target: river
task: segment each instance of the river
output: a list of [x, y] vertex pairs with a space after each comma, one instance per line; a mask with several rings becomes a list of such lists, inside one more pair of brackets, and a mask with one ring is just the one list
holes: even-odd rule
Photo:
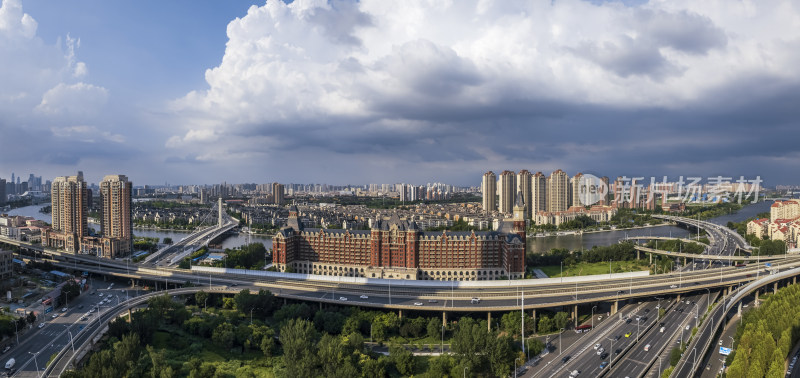
[[[614, 244], [627, 236], [650, 236], [685, 237], [689, 235], [688, 230], [675, 226], [666, 225], [646, 228], [587, 233], [580, 235], [566, 235], [528, 238], [528, 253], [539, 253], [548, 251], [553, 248], [566, 248], [571, 250], [588, 249], [594, 246], [605, 246]], [[769, 211], [772, 201], [763, 201], [743, 207], [735, 213], [710, 219], [710, 221], [724, 226], [728, 221], [739, 222], [754, 216], [759, 213]], [[134, 235], [138, 236], [163, 238], [169, 237], [176, 241], [185, 237], [189, 232], [175, 231], [167, 231], [144, 229], [134, 229]], [[50, 205], [48, 203], [9, 210], [9, 215], [19, 215], [32, 217], [49, 223], [51, 219], [50, 214], [43, 214], [39, 212], [39, 208]], [[235, 248], [248, 243], [248, 234], [238, 234], [228, 237], [222, 244], [223, 248]], [[249, 237], [250, 242], [261, 242], [269, 249], [273, 243], [270, 237], [253, 235]]]

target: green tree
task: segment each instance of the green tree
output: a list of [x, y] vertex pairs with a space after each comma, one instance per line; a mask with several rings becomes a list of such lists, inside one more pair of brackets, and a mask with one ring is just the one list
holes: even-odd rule
[[555, 327], [555, 323], [553, 321], [549, 316], [545, 315], [541, 315], [539, 318], [538, 325], [538, 333], [542, 333], [542, 334], [551, 332], [554, 328]]
[[385, 356], [380, 357], [382, 358], [376, 359], [366, 359], [362, 360], [362, 378], [384, 378], [387, 376], [386, 367], [386, 362], [387, 360]]
[[432, 339], [438, 338], [442, 336], [441, 332], [442, 330], [442, 324], [439, 320], [435, 318], [431, 318], [428, 322], [426, 328], [426, 332], [428, 337]]
[[232, 348], [235, 337], [234, 330], [233, 326], [229, 323], [223, 322], [216, 327], [213, 332], [212, 337], [213, 342], [218, 345], [222, 346], [228, 349]]
[[429, 362], [429, 366], [427, 371], [425, 375], [428, 378], [440, 378], [451, 377], [450, 373], [453, 369], [455, 365], [455, 361], [452, 356], [446, 354], [436, 357], [432, 357]]
[[292, 372], [308, 372], [309, 376], [314, 375], [315, 367], [316, 345], [315, 341], [317, 337], [312, 323], [303, 319], [291, 319], [280, 330], [279, 340], [283, 347], [283, 361], [287, 371]]
[[565, 312], [557, 312], [553, 318], [555, 327], [557, 329], [567, 328], [566, 327], [569, 321], [569, 314]]
[[501, 377], [508, 376], [512, 371], [512, 367], [513, 361], [516, 356], [513, 348], [511, 344], [512, 341], [510, 337], [506, 336], [497, 337], [495, 336], [489, 338], [488, 346], [487, 350], [488, 358], [491, 368], [491, 372], [496, 376]]
[[339, 337], [326, 334], [325, 333], [317, 344], [317, 362], [321, 365], [324, 376], [331, 377], [336, 376], [336, 372], [341, 366], [347, 356], [341, 342]]
[[526, 340], [526, 348], [530, 353], [532, 355], [537, 355], [543, 351], [545, 347], [544, 343], [539, 339], [535, 338], [529, 338], [527, 339]]
[[389, 355], [391, 360], [394, 364], [398, 371], [405, 376], [413, 375], [414, 369], [414, 362], [413, 355], [411, 352], [401, 345], [392, 344], [389, 349]]
[[209, 297], [209, 293], [206, 292], [201, 290], [195, 293], [195, 299], [196, 303], [198, 306], [202, 306], [205, 308], [207, 305], [207, 301]]

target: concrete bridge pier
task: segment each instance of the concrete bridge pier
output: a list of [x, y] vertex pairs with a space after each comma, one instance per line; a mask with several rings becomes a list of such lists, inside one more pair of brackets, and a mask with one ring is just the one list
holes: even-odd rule
[[757, 289], [755, 292], [755, 296], [754, 305], [755, 307], [759, 307], [759, 292]]
[[686, 266], [687, 262], [687, 258], [685, 256], [683, 259], [683, 266]]
[[[648, 253], [649, 257], [650, 265], [654, 264], [653, 263], [653, 255], [652, 253]], [[638, 249], [637, 251], [637, 257], [638, 255]]]
[[773, 293], [777, 293], [778, 289], [778, 282], [775, 282], [773, 288]]
[[641, 259], [640, 258], [640, 252], [637, 248], [636, 252], [637, 260]]
[[487, 312], [487, 330], [490, 331], [491, 331], [491, 312]]
[[533, 309], [532, 312], [532, 318], [534, 333], [535, 335], [537, 328], [537, 314], [536, 309]]
[[737, 312], [738, 316], [741, 317], [742, 313], [742, 301], [739, 301]]
[[399, 310], [398, 311], [398, 315], [399, 319], [402, 319], [403, 315], [403, 310], [401, 309]]
[[447, 316], [445, 311], [443, 311], [442, 314], [442, 326], [445, 327], [446, 327], [447, 323]]
[[619, 301], [614, 301], [612, 304], [610, 314], [613, 315], [617, 313], [618, 309]]
[[572, 317], [573, 317], [575, 326], [573, 327], [577, 328], [578, 326], [578, 306], [576, 303], [573, 308], [573, 312]]
[[680, 302], [681, 300], [681, 294], [677, 294], [676, 302]]
[[796, 284], [797, 282], [797, 276], [794, 276], [793, 279], [793, 284]]

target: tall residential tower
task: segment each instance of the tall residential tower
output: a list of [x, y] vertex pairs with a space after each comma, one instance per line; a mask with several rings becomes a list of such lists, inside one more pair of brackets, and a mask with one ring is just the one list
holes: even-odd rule
[[101, 230], [104, 240], [104, 255], [116, 256], [125, 255], [131, 252], [133, 237], [131, 219], [131, 204], [132, 184], [125, 175], [109, 175], [104, 177], [100, 184], [101, 206]]
[[484, 173], [481, 184], [482, 200], [482, 206], [486, 214], [489, 214], [497, 210], [497, 205], [496, 201], [497, 197], [497, 178], [495, 174], [491, 171]]

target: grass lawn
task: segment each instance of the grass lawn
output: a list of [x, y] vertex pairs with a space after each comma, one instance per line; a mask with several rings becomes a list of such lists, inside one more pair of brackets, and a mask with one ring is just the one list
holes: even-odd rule
[[[563, 273], [564, 277], [575, 276], [609, 274], [609, 266], [608, 262], [599, 262], [595, 263], [579, 263], [573, 266], [565, 266]], [[649, 270], [649, 260], [641, 259], [643, 260], [622, 261], [618, 262], [614, 261], [611, 263], [612, 273], [618, 273], [627, 272], [631, 270], [636, 271], [645, 270]], [[555, 265], [553, 266], [545, 266], [535, 267], [541, 270], [550, 277], [561, 277], [561, 265]]]

